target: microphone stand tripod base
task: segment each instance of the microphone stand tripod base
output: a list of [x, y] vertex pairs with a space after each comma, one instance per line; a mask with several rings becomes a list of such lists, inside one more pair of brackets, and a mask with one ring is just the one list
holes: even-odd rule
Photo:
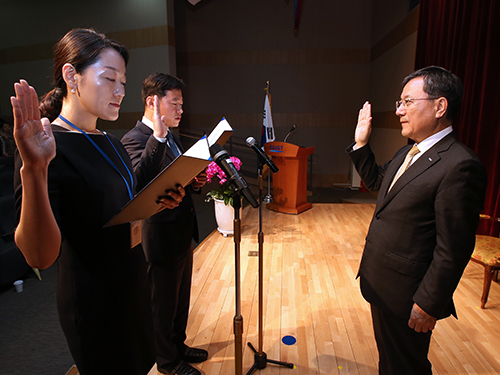
[[290, 363], [273, 360], [267, 358], [267, 354], [264, 352], [259, 352], [255, 349], [251, 343], [247, 344], [254, 353], [254, 360], [255, 360], [253, 365], [247, 373], [246, 375], [251, 375], [256, 369], [260, 370], [266, 368], [268, 362], [269, 363], [279, 365], [293, 369], [295, 368], [294, 364]]

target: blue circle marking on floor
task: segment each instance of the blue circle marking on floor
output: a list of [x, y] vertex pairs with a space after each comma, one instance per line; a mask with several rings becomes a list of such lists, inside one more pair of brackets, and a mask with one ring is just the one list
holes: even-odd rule
[[296, 341], [295, 337], [291, 336], [287, 335], [289, 336], [284, 336], [282, 339], [283, 344], [288, 345], [293, 345], [297, 342]]

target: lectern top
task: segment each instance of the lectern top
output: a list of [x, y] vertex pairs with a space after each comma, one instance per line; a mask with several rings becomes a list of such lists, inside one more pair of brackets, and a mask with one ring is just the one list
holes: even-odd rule
[[296, 157], [305, 156], [314, 153], [314, 147], [303, 147], [289, 143], [285, 142], [274, 141], [274, 142], [265, 143], [264, 148], [267, 153], [272, 156], [289, 157]]

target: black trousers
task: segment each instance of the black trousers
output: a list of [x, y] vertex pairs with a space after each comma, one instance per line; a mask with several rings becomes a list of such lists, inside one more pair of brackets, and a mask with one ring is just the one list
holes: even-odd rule
[[431, 363], [428, 359], [428, 354], [431, 337], [431, 331], [424, 333], [417, 333], [408, 326], [408, 319], [403, 319], [389, 314], [373, 305], [371, 305], [372, 318], [375, 336], [379, 353], [379, 375], [432, 375]]
[[192, 245], [186, 252], [172, 255], [170, 260], [165, 262], [149, 263], [148, 273], [151, 285], [153, 320], [157, 353], [156, 363], [158, 368], [168, 371], [179, 362], [185, 349], [186, 331], [190, 302], [191, 283], [193, 263]]

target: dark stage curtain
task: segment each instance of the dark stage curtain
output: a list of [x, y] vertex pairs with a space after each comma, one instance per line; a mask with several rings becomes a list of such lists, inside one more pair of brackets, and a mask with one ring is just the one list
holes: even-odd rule
[[[500, 97], [500, 0], [421, 0], [415, 64], [416, 69], [431, 65], [442, 66], [459, 76], [464, 84], [464, 96], [460, 112], [453, 125], [461, 141], [476, 152], [487, 169], [488, 175], [488, 185], [483, 213], [495, 216], [500, 216]], [[481, 227], [481, 232], [494, 232], [492, 228]]]

